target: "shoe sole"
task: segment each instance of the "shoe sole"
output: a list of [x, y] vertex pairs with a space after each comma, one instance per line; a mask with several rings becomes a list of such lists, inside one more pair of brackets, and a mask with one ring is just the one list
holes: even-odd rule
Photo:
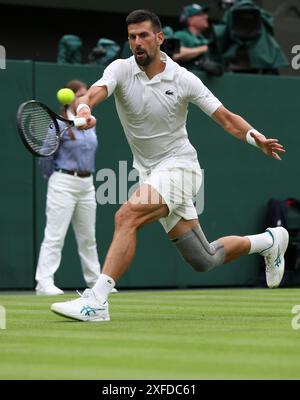
[[58, 311], [51, 308], [50, 310], [54, 313], [60, 316], [70, 319], [74, 321], [81, 322], [106, 322], [110, 321], [110, 317], [109, 317], [106, 319], [91, 319], [85, 320], [70, 316], [71, 315], [66, 315]]

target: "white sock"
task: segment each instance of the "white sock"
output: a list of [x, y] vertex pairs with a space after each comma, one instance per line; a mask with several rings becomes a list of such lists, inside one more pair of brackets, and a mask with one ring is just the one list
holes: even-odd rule
[[246, 236], [250, 241], [251, 245], [250, 249], [249, 254], [258, 253], [260, 253], [265, 250], [269, 248], [273, 245], [273, 239], [270, 233], [268, 232], [263, 232], [265, 233], [254, 235]]
[[109, 276], [104, 274], [100, 274], [98, 280], [92, 289], [97, 300], [103, 303], [107, 300], [109, 294], [114, 287], [115, 283], [114, 279]]

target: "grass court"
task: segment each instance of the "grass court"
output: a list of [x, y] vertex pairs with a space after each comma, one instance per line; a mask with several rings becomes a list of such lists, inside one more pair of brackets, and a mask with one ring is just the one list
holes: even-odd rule
[[76, 298], [76, 293], [57, 297], [41, 297], [31, 294], [13, 294], [2, 292], [0, 296], [0, 304], [6, 308], [6, 330], [0, 330], [0, 379], [179, 379], [300, 379], [300, 330], [292, 329], [291, 321], [294, 316], [291, 312], [293, 306], [300, 303], [300, 289], [201, 289], [197, 290], [157, 291], [122, 291], [110, 297], [110, 307], [111, 321], [102, 323], [84, 323], [65, 319], [49, 311], [50, 303]]

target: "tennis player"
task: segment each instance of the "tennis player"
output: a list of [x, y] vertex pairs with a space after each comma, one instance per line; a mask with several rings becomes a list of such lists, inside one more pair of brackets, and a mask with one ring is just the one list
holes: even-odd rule
[[278, 287], [284, 274], [284, 256], [288, 243], [288, 232], [281, 227], [267, 229], [264, 233], [242, 237], [236, 236], [222, 237], [209, 244], [199, 224], [197, 213], [192, 200], [201, 185], [201, 172], [196, 151], [189, 141], [186, 130], [187, 108], [191, 101], [234, 137], [254, 145], [261, 151], [277, 160], [281, 159], [279, 154], [286, 151], [277, 139], [267, 138], [256, 130], [241, 117], [229, 111], [204, 85], [198, 77], [180, 66], [159, 49], [164, 40], [159, 18], [154, 14], [146, 10], [135, 10], [126, 18], [129, 41], [133, 56], [127, 59], [120, 59], [113, 62], [107, 67], [101, 79], [90, 88], [86, 95], [80, 98], [77, 112], [78, 116], [87, 118], [88, 122], [84, 129], [92, 127], [95, 123], [91, 116], [91, 109], [114, 93], [117, 111], [134, 158], [134, 166], [140, 172], [140, 186], [127, 203], [123, 204], [115, 215], [115, 232], [100, 277], [92, 289], [86, 289], [80, 298], [70, 301], [52, 304], [51, 310], [60, 315], [83, 321], [108, 321], [110, 318], [107, 298], [118, 279], [124, 274], [131, 262], [135, 252], [137, 230], [148, 223], [159, 220], [175, 246], [186, 261], [198, 272], [206, 272], [247, 254], [257, 253], [265, 257], [267, 285], [272, 288]]

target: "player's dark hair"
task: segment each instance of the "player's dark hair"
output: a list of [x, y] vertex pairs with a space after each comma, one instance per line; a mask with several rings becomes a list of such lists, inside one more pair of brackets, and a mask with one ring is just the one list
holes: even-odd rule
[[127, 26], [131, 24], [135, 24], [147, 21], [151, 21], [153, 29], [154, 32], [157, 33], [161, 31], [162, 27], [161, 22], [158, 16], [149, 10], [142, 9], [140, 10], [136, 10], [132, 12], [127, 16], [126, 20]]

